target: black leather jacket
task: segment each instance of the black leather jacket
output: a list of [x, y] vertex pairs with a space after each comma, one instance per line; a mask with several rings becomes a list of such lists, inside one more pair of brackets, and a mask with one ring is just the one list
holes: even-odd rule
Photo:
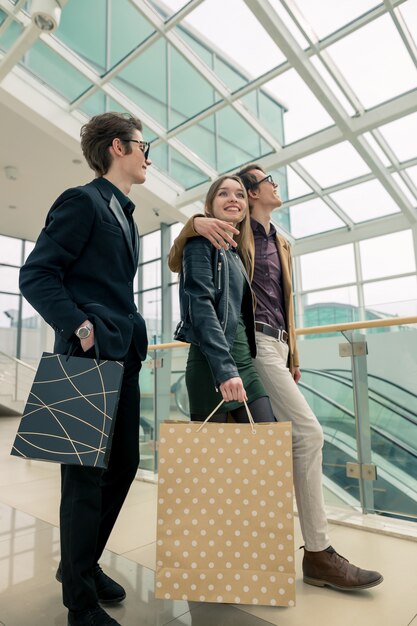
[[240, 314], [242, 313], [252, 357], [256, 357], [256, 350], [252, 294], [250, 283], [238, 254], [233, 251], [218, 250], [204, 237], [196, 237], [188, 240], [184, 250], [180, 278], [180, 300], [181, 320], [174, 334], [175, 339], [198, 345], [208, 361], [216, 386], [233, 377], [239, 376], [236, 365], [230, 353], [235, 337]]

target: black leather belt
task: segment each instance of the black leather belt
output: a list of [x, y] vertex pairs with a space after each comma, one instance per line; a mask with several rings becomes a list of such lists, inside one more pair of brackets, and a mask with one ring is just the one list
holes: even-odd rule
[[266, 335], [274, 338], [281, 342], [288, 343], [288, 334], [286, 330], [282, 328], [275, 328], [266, 323], [255, 321], [255, 327], [256, 331], [260, 332]]

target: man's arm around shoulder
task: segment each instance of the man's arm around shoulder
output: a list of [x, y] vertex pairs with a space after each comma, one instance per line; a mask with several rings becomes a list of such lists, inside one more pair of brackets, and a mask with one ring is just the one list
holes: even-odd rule
[[240, 232], [230, 224], [222, 220], [215, 218], [206, 217], [200, 214], [197, 214], [189, 219], [174, 242], [169, 254], [168, 260], [168, 264], [172, 272], [181, 272], [183, 251], [188, 239], [200, 235], [207, 239], [218, 249], [222, 248], [226, 249], [230, 246], [236, 247], [237, 243], [233, 240], [233, 234], [237, 234]]

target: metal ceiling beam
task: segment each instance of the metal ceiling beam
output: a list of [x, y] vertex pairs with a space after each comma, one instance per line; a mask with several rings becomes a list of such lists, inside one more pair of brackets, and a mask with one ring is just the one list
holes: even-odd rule
[[5, 0], [2, 0], [0, 4], [0, 8], [5, 11], [7, 16], [3, 22], [0, 27], [0, 38], [14, 20], [14, 16], [18, 14], [22, 6], [25, 4], [26, 0], [17, 0], [16, 4], [12, 7], [9, 2], [6, 6]]
[[11, 47], [3, 57], [0, 62], [0, 82], [1, 82], [37, 40], [39, 39], [41, 32], [33, 23], [30, 23], [22, 32]]
[[384, 3], [389, 13], [406, 48], [415, 66], [417, 67], [417, 47], [415, 42], [411, 34], [403, 17], [399, 8], [396, 9], [394, 4], [393, 4], [392, 0], [384, 0]]
[[[267, 156], [259, 160], [265, 169], [278, 169], [286, 165], [293, 165], [294, 161], [339, 143], [345, 139], [341, 129], [336, 126], [332, 126], [283, 147], [281, 151]], [[417, 90], [401, 95], [370, 110], [365, 112], [362, 116], [350, 118], [352, 131], [356, 136], [372, 130], [406, 115], [413, 113], [417, 110]], [[200, 185], [184, 192], [178, 199], [178, 207], [184, 206], [201, 198]]]
[[[224, 106], [230, 106], [238, 114], [275, 150], [280, 150], [281, 146], [274, 136], [267, 130], [251, 112], [238, 101], [231, 98], [231, 91], [227, 86], [216, 74], [199, 56], [189, 45], [184, 42], [178, 34], [170, 29], [164, 32], [166, 39], [221, 97], [224, 102]], [[138, 9], [150, 22], [154, 28], [161, 31], [164, 27], [165, 22], [145, 3], [135, 3]], [[159, 143], [156, 139], [155, 146]]]
[[261, 24], [284, 53], [291, 64], [336, 123], [342, 132], [343, 138], [351, 143], [403, 212], [411, 225], [417, 220], [417, 212], [399, 187], [388, 173], [377, 155], [366, 140], [362, 137], [356, 137], [352, 127], [351, 120], [346, 114], [343, 108], [301, 47], [297, 42], [282, 20], [275, 11], [268, 0], [244, 0]]
[[403, 214], [397, 214], [372, 220], [356, 225], [354, 230], [341, 229], [330, 231], [309, 237], [298, 239], [294, 242], [292, 250], [294, 255], [299, 255], [306, 254], [355, 242], [360, 240], [367, 239], [409, 229], [410, 225]]
[[[347, 188], [367, 182], [371, 180], [375, 180], [374, 173], [370, 172], [361, 176], [321, 189], [321, 195], [329, 195]], [[416, 158], [387, 167], [387, 169], [391, 174], [398, 173], [409, 177], [405, 170], [410, 167], [417, 165], [417, 156]], [[282, 203], [282, 208], [286, 208], [292, 206], [317, 198], [318, 194], [315, 191], [286, 201]], [[290, 164], [292, 168], [295, 169], [294, 164]], [[414, 193], [413, 188], [409, 189]]]

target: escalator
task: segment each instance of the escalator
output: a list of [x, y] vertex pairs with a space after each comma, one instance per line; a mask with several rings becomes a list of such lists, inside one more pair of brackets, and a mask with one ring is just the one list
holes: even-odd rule
[[[378, 470], [378, 479], [374, 483], [374, 495], [375, 511], [379, 513], [417, 519], [417, 414], [417, 396], [408, 390], [376, 376], [369, 375], [369, 406], [371, 430], [371, 441], [373, 460]], [[347, 370], [318, 370], [304, 369], [300, 387], [303, 393], [323, 427], [325, 442], [323, 453], [323, 471], [328, 480], [336, 487], [339, 493], [344, 492], [359, 501], [359, 482], [346, 476], [346, 462], [357, 460], [356, 447], [356, 426], [353, 405], [352, 373]]]
[[[378, 479], [373, 483], [375, 513], [417, 520], [417, 396], [413, 392], [380, 377], [368, 374], [372, 459], [377, 467]], [[346, 476], [346, 462], [357, 462], [356, 423], [354, 409], [352, 375], [349, 370], [330, 369], [326, 370], [303, 369], [299, 387], [321, 424], [324, 432], [323, 469], [325, 486], [340, 500], [347, 504], [360, 506], [359, 485], [358, 480]], [[171, 390], [175, 396], [177, 409], [184, 415], [188, 415], [188, 401], [184, 373], [177, 372], [178, 377]]]

